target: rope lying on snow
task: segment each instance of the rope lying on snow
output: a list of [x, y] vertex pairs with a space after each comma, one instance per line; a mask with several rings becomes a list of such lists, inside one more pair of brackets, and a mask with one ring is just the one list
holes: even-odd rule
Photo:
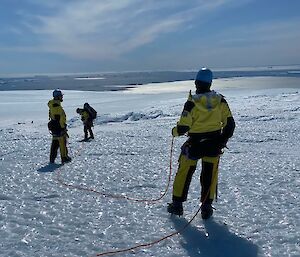
[[181, 233], [188, 227], [198, 214], [199, 213], [201, 209], [201, 204], [199, 208], [190, 220], [179, 230], [169, 234], [151, 242], [147, 243], [138, 244], [138, 245], [123, 249], [111, 251], [104, 252], [93, 255], [94, 256], [101, 256], [112, 255], [127, 252], [141, 248], [150, 247], [163, 241], [176, 235]]
[[[176, 235], [180, 234], [189, 226], [199, 213], [201, 211], [202, 203], [201, 203], [199, 207], [195, 213], [189, 221], [179, 230], [174, 232], [155, 240], [148, 243], [143, 243], [127, 248], [99, 253], [96, 254], [91, 256], [105, 256], [118, 254], [127, 252], [135, 250], [141, 248], [151, 247], [163, 241]], [[209, 188], [207, 193], [204, 198], [203, 203], [206, 200], [210, 192], [210, 188]], [[216, 174], [212, 179], [212, 183], [217, 178]]]
[[[97, 191], [97, 190], [81, 186], [68, 184], [64, 182], [61, 178], [60, 174], [61, 169], [58, 170], [56, 179], [58, 183], [66, 187], [84, 191], [95, 193], [101, 195], [105, 197], [109, 197], [117, 199], [125, 199], [130, 201], [141, 202], [156, 202], [162, 199], [166, 194], [169, 188], [171, 180], [172, 172], [172, 163], [173, 153], [174, 137], [172, 137], [170, 156], [169, 170], [168, 181], [166, 187], [164, 191], [158, 198], [152, 199], [140, 199], [132, 198], [127, 196], [115, 194], [111, 194], [103, 192]], [[183, 232], [192, 222], [200, 212], [202, 204], [200, 204], [199, 208], [188, 222], [179, 230], [171, 233], [167, 235], [155, 240], [148, 243], [143, 243], [127, 248], [123, 249], [104, 252], [96, 254], [92, 256], [102, 256], [113, 255], [127, 252], [135, 250], [141, 248], [150, 247], [155, 245], [165, 240]], [[76, 156], [80, 154], [82, 147], [82, 145], [76, 153]], [[210, 191], [210, 187], [205, 197], [203, 203], [207, 198]], [[211, 180], [213, 181], [217, 178], [215, 177]]]
[[[171, 182], [172, 172], [172, 163], [173, 153], [174, 137], [172, 138], [170, 154], [169, 167], [169, 171], [167, 184], [164, 191], [163, 192], [159, 197], [152, 199], [140, 199], [132, 198], [127, 196], [121, 195], [102, 192], [95, 189], [90, 188], [78, 185], [74, 185], [64, 182], [62, 178], [61, 177], [61, 169], [58, 169], [56, 179], [57, 182], [62, 185], [69, 188], [85, 191], [95, 193], [102, 196], [117, 199], [123, 199], [131, 201], [140, 202], [155, 202], [159, 201], [166, 195], [169, 188]], [[76, 151], [76, 155], [77, 157], [80, 153], [82, 149], [82, 144], [81, 147]]]

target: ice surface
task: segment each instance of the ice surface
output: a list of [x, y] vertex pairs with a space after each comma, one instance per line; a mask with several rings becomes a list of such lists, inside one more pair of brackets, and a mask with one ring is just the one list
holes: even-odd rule
[[[63, 104], [67, 113], [70, 133], [69, 148], [73, 161], [63, 166], [47, 164], [51, 139], [46, 126], [48, 114], [47, 103], [51, 96], [51, 91], [3, 91], [0, 95], [0, 113], [1, 117], [0, 134], [0, 156], [1, 174], [0, 193], [1, 257], [27, 256], [95, 256], [102, 252], [127, 248], [137, 245], [154, 241], [181, 229], [199, 208], [199, 166], [194, 176], [187, 201], [184, 206], [184, 218], [172, 218], [166, 211], [166, 205], [171, 199], [171, 187], [163, 200], [153, 203], [129, 201], [116, 196], [153, 199], [159, 197], [166, 187], [168, 177], [171, 140], [170, 130], [177, 122], [189, 90], [194, 88], [192, 82], [175, 82], [163, 84], [145, 85], [128, 91], [108, 92], [93, 92], [65, 91]], [[272, 83], [291, 83], [290, 78], [237, 78], [215, 80], [215, 88], [225, 96], [230, 105], [237, 124], [235, 135], [229, 143], [229, 148], [222, 157], [220, 166], [219, 189], [219, 198], [215, 205], [214, 218], [204, 223], [199, 216], [179, 235], [171, 237], [156, 245], [120, 254], [115, 256], [210, 257], [300, 256], [300, 237], [299, 176], [300, 166], [299, 151], [300, 111], [299, 106], [300, 98], [299, 81], [288, 88], [271, 88]], [[88, 102], [99, 112], [94, 129], [96, 137], [94, 141], [83, 143], [77, 141], [83, 137], [82, 124], [75, 111], [80, 106]], [[173, 162], [173, 179], [180, 147], [185, 137], [175, 139]], [[265, 89], [251, 88], [239, 89], [240, 85], [252, 85], [254, 81]], [[81, 188], [75, 189], [67, 185]]]

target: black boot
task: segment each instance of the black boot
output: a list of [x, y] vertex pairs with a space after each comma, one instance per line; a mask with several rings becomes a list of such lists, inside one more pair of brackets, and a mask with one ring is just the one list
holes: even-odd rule
[[72, 158], [71, 160], [71, 157], [67, 156], [68, 157], [63, 157], [62, 160], [62, 164], [66, 163], [71, 162]]
[[92, 130], [90, 130], [90, 137], [88, 138], [93, 139], [94, 139], [94, 135]]
[[173, 202], [168, 204], [167, 211], [172, 214], [180, 216], [183, 215], [183, 209], [182, 202], [177, 201], [173, 201]]
[[88, 133], [86, 129], [84, 132], [84, 140], [82, 141], [87, 141], [88, 139]]
[[201, 213], [202, 219], [207, 220], [205, 219], [209, 219], [212, 215], [213, 213], [213, 209], [210, 203], [203, 203], [201, 207]]

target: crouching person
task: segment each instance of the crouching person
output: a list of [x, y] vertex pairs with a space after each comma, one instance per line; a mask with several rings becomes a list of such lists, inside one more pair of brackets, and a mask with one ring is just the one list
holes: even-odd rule
[[52, 140], [50, 154], [50, 163], [54, 163], [57, 156], [58, 148], [60, 149], [61, 162], [63, 164], [71, 161], [71, 159], [68, 155], [67, 142], [68, 133], [67, 135], [66, 115], [60, 103], [63, 102], [63, 93], [57, 89], [53, 91], [53, 99], [48, 102], [49, 112], [49, 120], [48, 127], [52, 135]]
[[202, 163], [202, 167], [200, 180], [201, 184], [201, 215], [203, 219], [208, 219], [213, 213], [212, 203], [215, 197], [218, 178], [218, 168], [220, 155], [228, 140], [233, 134], [235, 126], [235, 122], [228, 105], [224, 97], [216, 92], [210, 90], [212, 79], [212, 73], [209, 69], [203, 68], [198, 73], [195, 81], [196, 89], [196, 95], [190, 93], [187, 101], [184, 106], [180, 119], [172, 131], [172, 136], [180, 136], [188, 133], [188, 140], [182, 145], [181, 152], [179, 159], [179, 167], [174, 181], [172, 202], [168, 206], [168, 212], [179, 216], [183, 214], [183, 203], [187, 198], [189, 188], [193, 174], [195, 171], [198, 160], [201, 159]]

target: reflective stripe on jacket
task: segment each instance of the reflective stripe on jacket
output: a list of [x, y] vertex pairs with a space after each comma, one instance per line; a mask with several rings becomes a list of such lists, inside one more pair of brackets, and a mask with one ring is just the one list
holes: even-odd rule
[[[210, 91], [205, 93], [192, 95], [190, 94], [188, 99], [185, 104], [184, 109], [180, 118], [177, 124], [177, 128], [179, 135], [187, 132], [191, 135], [196, 134], [204, 134], [217, 131], [221, 131], [227, 126], [228, 118], [230, 118], [233, 120], [231, 111], [226, 101], [222, 95], [214, 91]], [[232, 135], [228, 135], [229, 137]]]

